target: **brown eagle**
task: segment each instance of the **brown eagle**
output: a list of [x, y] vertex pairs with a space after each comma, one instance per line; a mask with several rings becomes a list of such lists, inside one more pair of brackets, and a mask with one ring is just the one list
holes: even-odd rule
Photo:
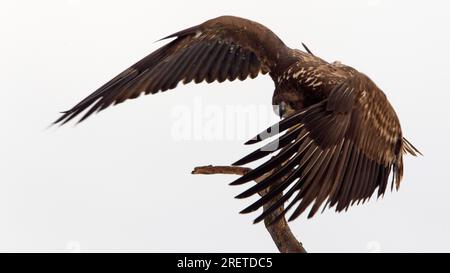
[[315, 56], [305, 47], [307, 52], [287, 47], [272, 31], [260, 24], [243, 18], [222, 16], [165, 37], [176, 38], [133, 65], [99, 88], [61, 116], [55, 123], [64, 124], [86, 110], [80, 121], [101, 110], [129, 99], [138, 98], [142, 93], [153, 94], [175, 88], [179, 82], [188, 83], [192, 81], [196, 83], [254, 78], [260, 74], [269, 74], [275, 85], [272, 104], [279, 107], [281, 121], [245, 144], [252, 144], [276, 135], [274, 140], [233, 164], [242, 165], [272, 155], [272, 157], [253, 170], [230, 184], [237, 185], [265, 176], [265, 178], [238, 196], [243, 199], [268, 188], [265, 195], [242, 211], [244, 213], [255, 211], [270, 201], [278, 194], [283, 193], [283, 197], [254, 220], [259, 222], [286, 202], [289, 202], [280, 217], [295, 206], [289, 220], [293, 220], [312, 204], [308, 217], [312, 217], [324, 203], [330, 207], [336, 206], [337, 211], [345, 210], [356, 202], [365, 201], [378, 189], [378, 196], [384, 194], [392, 170], [391, 190], [394, 184], [398, 189], [403, 173], [403, 154], [408, 153], [415, 155], [420, 152], [403, 137], [398, 117], [382, 91], [365, 75], [351, 67], [337, 62], [330, 63]]

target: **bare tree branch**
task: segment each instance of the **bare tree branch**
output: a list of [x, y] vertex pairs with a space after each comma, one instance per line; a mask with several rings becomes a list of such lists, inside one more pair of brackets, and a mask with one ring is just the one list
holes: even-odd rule
[[[283, 206], [269, 214], [264, 223], [274, 242], [281, 253], [306, 253], [306, 251], [303, 247], [301, 242], [296, 239], [286, 221], [285, 217], [281, 217], [278, 221], [269, 225], [284, 208]], [[216, 166], [208, 165], [208, 166], [195, 167], [191, 174], [230, 174], [243, 175], [252, 170], [250, 168], [231, 166]], [[267, 204], [263, 206], [264, 210], [268, 209], [272, 204], [282, 197], [281, 193], [274, 197], [274, 199]], [[258, 183], [266, 177], [264, 176], [254, 181]], [[261, 197], [267, 192], [260, 192]]]

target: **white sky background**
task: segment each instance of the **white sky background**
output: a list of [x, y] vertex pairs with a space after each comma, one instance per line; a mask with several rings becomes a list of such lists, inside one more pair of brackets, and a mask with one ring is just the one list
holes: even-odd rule
[[169, 34], [223, 14], [246, 17], [267, 25], [291, 47], [299, 47], [304, 41], [314, 53], [330, 61], [339, 60], [367, 74], [384, 90], [400, 117], [404, 133], [426, 156], [418, 158], [406, 157], [404, 179], [399, 192], [389, 193], [383, 199], [352, 208], [346, 213], [337, 214], [329, 210], [309, 220], [303, 216], [290, 225], [310, 252], [405, 252], [450, 251], [449, 218], [450, 177], [448, 163], [450, 130], [448, 101], [450, 97], [448, 14], [448, 1], [231, 1], [96, 1], [72, 0], [10, 1], [2, 0], [0, 7], [0, 120], [1, 124], [0, 159], [0, 251], [162, 251], [275, 252], [276, 248], [263, 226], [250, 224], [257, 214], [239, 215], [239, 211], [253, 200], [237, 200], [232, 197], [248, 187], [229, 187], [234, 176], [191, 176], [190, 172], [194, 166], [211, 164], [228, 165], [257, 147], [243, 147], [244, 140], [272, 123], [253, 120], [258, 127], [239, 139], [175, 139], [172, 132], [176, 118], [172, 115], [177, 106], [186, 106], [193, 111], [196, 101], [223, 109], [231, 105], [270, 105], [274, 85], [268, 77], [242, 82], [179, 86], [176, 90], [127, 102], [97, 115], [78, 126], [45, 129], [58, 115], [59, 111], [67, 109], [121, 71], [163, 44], [154, 41]]

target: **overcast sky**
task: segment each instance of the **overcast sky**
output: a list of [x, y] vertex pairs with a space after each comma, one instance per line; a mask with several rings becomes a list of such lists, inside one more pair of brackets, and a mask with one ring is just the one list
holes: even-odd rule
[[[405, 136], [426, 155], [419, 158], [406, 157], [404, 178], [399, 192], [387, 193], [383, 199], [372, 198], [370, 202], [339, 214], [328, 210], [308, 220], [303, 216], [291, 224], [293, 231], [310, 252], [405, 252], [450, 251], [449, 220], [450, 175], [447, 159], [449, 151], [450, 128], [449, 24], [447, 1], [270, 1], [142, 1], [44, 0], [38, 1], [2, 0], [0, 6], [0, 120], [1, 124], [0, 159], [0, 251], [126, 251], [277, 252], [263, 225], [253, 225], [252, 220], [258, 214], [242, 215], [237, 213], [253, 200], [239, 200], [232, 198], [247, 187], [228, 187], [234, 176], [194, 176], [189, 173], [194, 166], [211, 164], [228, 165], [254, 149], [244, 146], [244, 141], [276, 120], [270, 105], [274, 85], [267, 76], [244, 82], [179, 86], [176, 90], [127, 102], [97, 115], [82, 124], [46, 129], [59, 116], [58, 112], [67, 109], [111, 78], [164, 43], [154, 40], [220, 15], [236, 15], [257, 21], [272, 29], [290, 47], [300, 47], [303, 41], [317, 55], [329, 61], [339, 60], [367, 74], [382, 88], [399, 115]], [[224, 130], [211, 128], [210, 113], [223, 112]], [[244, 126], [235, 123], [246, 119]]]

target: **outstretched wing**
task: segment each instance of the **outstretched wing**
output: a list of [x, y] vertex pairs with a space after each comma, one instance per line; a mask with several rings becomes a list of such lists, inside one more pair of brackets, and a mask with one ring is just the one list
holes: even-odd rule
[[362, 74], [358, 74], [337, 85], [326, 99], [284, 119], [270, 129], [271, 133], [263, 132], [246, 144], [255, 143], [285, 131], [286, 133], [235, 163], [235, 165], [246, 164], [278, 151], [276, 155], [252, 171], [233, 182], [233, 185], [245, 183], [265, 175], [265, 179], [236, 197], [241, 198], [250, 196], [267, 188], [269, 192], [241, 212], [246, 213], [257, 210], [279, 193], [284, 193], [283, 197], [262, 213], [254, 222], [259, 222], [282, 205], [292, 197], [281, 216], [297, 204], [299, 204], [288, 220], [293, 220], [312, 204], [308, 217], [312, 217], [326, 200], [329, 207], [336, 205], [336, 211], [342, 211], [355, 202], [368, 199], [378, 187], [378, 196], [383, 195], [387, 187], [389, 174], [393, 171], [393, 184], [399, 185], [403, 171], [402, 154], [408, 152], [414, 155], [418, 152], [412, 145], [403, 138], [398, 118], [385, 96], [369, 78]]
[[118, 75], [62, 115], [55, 123], [64, 124], [85, 110], [90, 108], [79, 121], [82, 121], [93, 113], [104, 109], [113, 104], [117, 104], [129, 99], [138, 97], [141, 93], [150, 94], [175, 88], [180, 81], [187, 83], [193, 81], [197, 83], [204, 81], [209, 83], [215, 81], [222, 82], [226, 80], [245, 79], [249, 76], [254, 79], [261, 71], [263, 73], [281, 71], [283, 63], [288, 61], [290, 49], [270, 30], [258, 23], [237, 17], [223, 16], [173, 34], [165, 38], [176, 38], [175, 40], [160, 48]]

